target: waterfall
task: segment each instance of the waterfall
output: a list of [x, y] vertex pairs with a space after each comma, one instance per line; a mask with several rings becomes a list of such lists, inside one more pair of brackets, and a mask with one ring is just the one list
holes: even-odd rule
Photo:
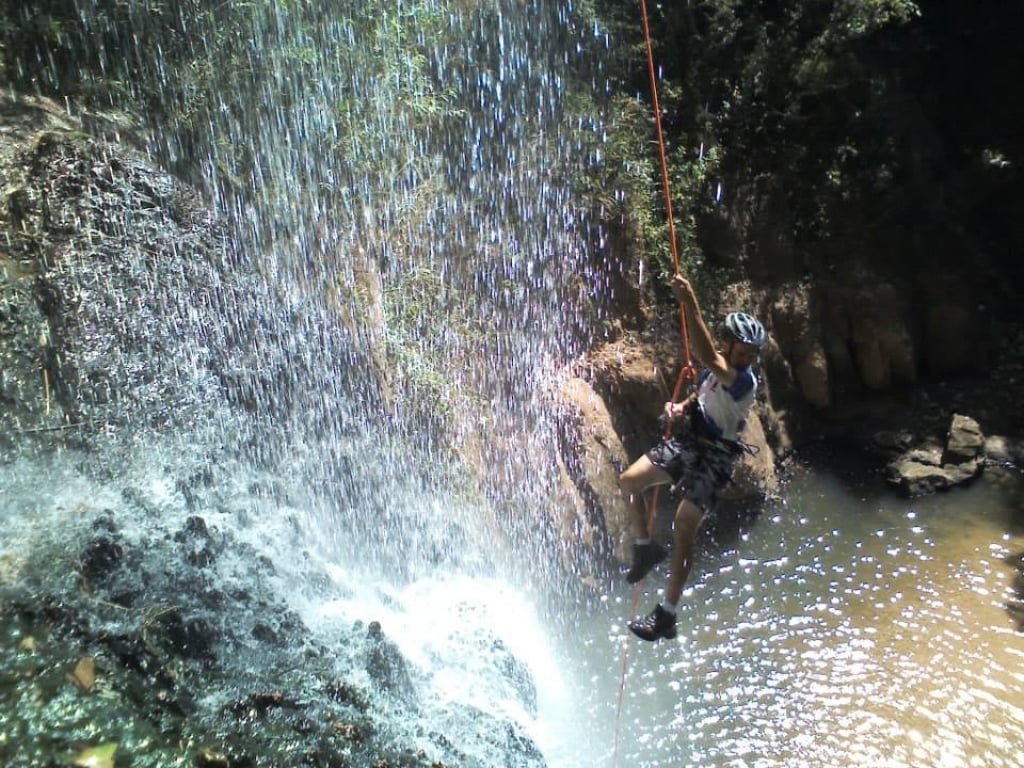
[[[566, 103], [575, 42], [567, 6], [509, 1], [470, 5], [454, 2], [255, 4], [234, 38], [225, 36], [212, 12], [177, 16], [173, 36], [194, 58], [187, 72], [175, 71], [142, 36], [123, 42], [141, 71], [149, 99], [155, 82], [172, 105], [146, 134], [147, 150], [198, 183], [241, 245], [236, 258], [263, 280], [249, 306], [228, 307], [209, 324], [232, 329], [209, 342], [225, 356], [241, 345], [246, 353], [223, 364], [256, 394], [255, 412], [281, 421], [280, 401], [289, 403], [283, 454], [311, 456], [299, 473], [310, 489], [338, 482], [339, 466], [370, 481], [344, 487], [345, 506], [364, 506], [365, 485], [394, 489], [398, 477], [411, 479], [414, 496], [460, 470], [450, 443], [454, 437], [465, 450], [497, 451], [484, 468], [494, 485], [484, 495], [516, 497], [515, 507], [544, 508], [544, 498], [521, 493], [538, 468], [523, 461], [521, 448], [501, 451], [500, 446], [543, 431], [547, 417], [539, 394], [587, 331], [579, 289], [586, 224], [572, 194], [571, 181], [586, 161], [579, 132], [569, 130]], [[530, 546], [536, 527], [527, 514], [519, 545]], [[317, 505], [337, 509], [338, 499], [330, 491]], [[387, 500], [373, 505], [375, 518], [395, 504]], [[406, 448], [411, 444], [428, 451], [431, 461]], [[208, 90], [196, 97], [192, 77]], [[197, 336], [209, 335], [200, 316]]]
[[[270, 730], [267, 714], [333, 676], [351, 676], [330, 690], [335, 701], [358, 710], [365, 689], [397, 709], [386, 725], [342, 732], [363, 749], [410, 749], [467, 765], [544, 765], [551, 708], [565, 706], [557, 654], [542, 626], [563, 575], [552, 527], [553, 445], [546, 393], [588, 332], [585, 250], [588, 224], [573, 195], [572, 180], [592, 158], [566, 107], [580, 36], [568, 5], [542, 2], [304, 2], [113, 4], [81, 0], [79, 52], [97, 66], [80, 77], [97, 99], [83, 112], [100, 134], [131, 143], [199, 192], [209, 220], [192, 209], [154, 225], [145, 244], [131, 242], [146, 218], [87, 210], [94, 233], [69, 244], [45, 278], [81, 300], [79, 312], [66, 307], [61, 341], [78, 344], [54, 363], [67, 390], [87, 404], [79, 417], [105, 427], [85, 453], [17, 454], [3, 466], [11, 547], [33, 555], [11, 560], [12, 579], [55, 588], [31, 563], [39, 553], [68, 568], [59, 588], [73, 591], [72, 572], [117, 610], [105, 618], [108, 636], [132, 638], [135, 663], [159, 643], [133, 645], [160, 626], [190, 665], [220, 659], [222, 683], [200, 694], [166, 680], [170, 699], [221, 735], [228, 752], [246, 750], [223, 724], [224, 711]], [[120, 98], [146, 112], [144, 127], [124, 130], [109, 119]], [[126, 199], [155, 184], [138, 173], [127, 180], [111, 172]], [[127, 728], [114, 740], [143, 760], [146, 738]], [[151, 194], [158, 204], [183, 193], [169, 174]], [[79, 167], [101, 162], [61, 145]], [[118, 257], [110, 238], [132, 244]]]
[[[366, 529], [399, 527], [429, 537], [432, 522], [396, 512], [443, 487], [491, 505], [503, 539], [538, 558], [552, 478], [543, 454], [550, 427], [544, 396], [560, 366], [578, 350], [591, 328], [587, 215], [577, 205], [571, 182], [593, 158], [593, 135], [572, 121], [567, 104], [583, 48], [571, 6], [557, 3], [501, 1], [479, 5], [455, 2], [218, 4], [194, 1], [176, 7], [80, 2], [82, 47], [96, 64], [85, 89], [146, 106], [148, 120], [139, 139], [147, 154], [196, 186], [211, 206], [226, 244], [216, 268], [193, 264], [187, 245], [172, 247], [180, 263], [150, 279], [154, 312], [181, 337], [172, 370], [201, 389], [221, 387], [244, 413], [204, 417], [205, 442], [232, 443], [249, 451], [252, 462], [283, 468], [306, 509], [348, 555], [376, 548]], [[409, 568], [409, 553], [383, 566]]]

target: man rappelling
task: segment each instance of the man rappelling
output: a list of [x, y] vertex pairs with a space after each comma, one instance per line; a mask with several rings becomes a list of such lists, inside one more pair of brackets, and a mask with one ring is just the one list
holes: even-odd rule
[[676, 273], [671, 287], [685, 314], [687, 326], [692, 329], [693, 355], [706, 368], [698, 380], [696, 391], [681, 403], [666, 402], [663, 415], [669, 426], [663, 439], [622, 473], [618, 481], [631, 506], [636, 537], [633, 548], [632, 564], [625, 577], [632, 585], [642, 580], [650, 570], [667, 558], [668, 551], [651, 538], [651, 522], [643, 492], [655, 486], [668, 485], [682, 498], [675, 512], [671, 566], [664, 599], [647, 616], [629, 622], [629, 628], [636, 636], [649, 641], [676, 636], [676, 607], [692, 565], [697, 530], [705, 516], [711, 512], [722, 488], [730, 481], [736, 463], [745, 448], [738, 439], [756, 395], [757, 380], [752, 367], [768, 337], [760, 321], [740, 311], [727, 315], [718, 349], [704, 321], [694, 289], [688, 280]]

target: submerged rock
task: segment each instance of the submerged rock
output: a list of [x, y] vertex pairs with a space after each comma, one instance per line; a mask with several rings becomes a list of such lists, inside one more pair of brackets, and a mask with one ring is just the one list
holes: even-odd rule
[[985, 438], [985, 454], [988, 461], [995, 464], [1019, 466], [1024, 466], [1024, 439], [1020, 439], [996, 435]]
[[116, 534], [106, 533], [101, 533], [90, 541], [84, 548], [81, 559], [81, 574], [90, 583], [96, 583], [101, 581], [120, 566], [123, 558], [123, 548]]
[[384, 636], [380, 623], [372, 620], [367, 628], [367, 645], [365, 659], [366, 670], [372, 680], [384, 690], [395, 696], [404, 704], [412, 708], [416, 707], [417, 694], [405, 659], [397, 645]]

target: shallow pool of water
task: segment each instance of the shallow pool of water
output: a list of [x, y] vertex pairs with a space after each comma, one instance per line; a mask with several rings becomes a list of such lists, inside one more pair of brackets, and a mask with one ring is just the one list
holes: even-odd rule
[[551, 766], [864, 766], [892, 768], [957, 767], [1017, 768], [1024, 763], [1024, 637], [1004, 605], [1012, 595], [1014, 570], [1004, 559], [1024, 549], [1022, 532], [1013, 528], [1019, 502], [991, 482], [910, 502], [870, 483], [853, 485], [839, 475], [809, 474], [789, 483], [783, 500], [750, 525], [719, 542], [706, 541], [679, 612], [679, 639], [650, 645], [629, 636], [624, 624], [633, 611], [648, 612], [664, 584], [664, 572], [650, 575], [638, 594], [624, 582], [614, 585], [593, 610], [584, 610], [562, 649], [573, 685], [572, 704], [548, 723], [553, 734], [548, 756]]

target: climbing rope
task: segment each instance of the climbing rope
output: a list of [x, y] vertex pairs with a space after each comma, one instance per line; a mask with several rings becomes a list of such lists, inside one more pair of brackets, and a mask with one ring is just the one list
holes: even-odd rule
[[[656, 73], [646, 0], [640, 0], [642, 24], [646, 48], [656, 135], [659, 152], [663, 190], [666, 203], [666, 212], [673, 263], [674, 275], [680, 274], [680, 261], [676, 234], [666, 148], [663, 134]], [[690, 362], [691, 358], [688, 324], [684, 307], [680, 303], [679, 310], [684, 352], [684, 360], [671, 395], [671, 402], [677, 403], [684, 387], [696, 378], [696, 371]], [[627, 632], [624, 648], [616, 717], [614, 748], [612, 765], [617, 766], [621, 717], [627, 677], [631, 634]], [[653, 534], [655, 515], [657, 509], [660, 486], [656, 486], [648, 503], [647, 532], [649, 537]], [[641, 591], [639, 582], [635, 587], [631, 615], [636, 615]], [[672, 426], [670, 418], [665, 425], [665, 437], [669, 436]]]
[[[669, 237], [673, 262], [674, 275], [680, 274], [680, 259], [674, 217], [673, 204], [666, 149], [661, 120], [661, 113], [653, 51], [646, 0], [640, 0], [641, 12], [652, 98], [656, 136], [658, 146], [663, 190], [665, 198]], [[684, 308], [680, 305], [679, 309], [684, 350], [684, 363], [672, 394], [672, 403], [677, 401], [683, 386], [695, 378], [696, 372], [690, 364], [691, 360], [688, 325]]]

